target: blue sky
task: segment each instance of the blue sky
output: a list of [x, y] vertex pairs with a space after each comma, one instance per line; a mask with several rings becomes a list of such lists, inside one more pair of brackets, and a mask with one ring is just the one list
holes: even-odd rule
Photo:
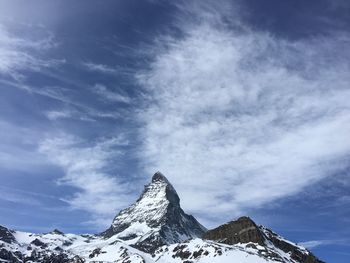
[[73, 233], [97, 232], [105, 229], [119, 210], [135, 200], [153, 173], [159, 170], [166, 175], [178, 191], [184, 210], [193, 214], [207, 227], [212, 227], [246, 214], [291, 240], [305, 244], [326, 262], [346, 262], [349, 257], [350, 215], [350, 181], [349, 176], [350, 132], [349, 15], [350, 4], [346, 1], [317, 0], [303, 1], [186, 1], [40, 1], [28, 2], [15, 0], [0, 2], [0, 216], [0, 224], [19, 230], [43, 232], [56, 228]]

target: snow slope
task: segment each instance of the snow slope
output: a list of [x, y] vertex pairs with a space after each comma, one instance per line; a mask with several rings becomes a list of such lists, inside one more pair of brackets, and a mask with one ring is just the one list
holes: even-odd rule
[[[60, 262], [133, 262], [157, 263], [184, 262], [213, 263], [217, 262], [244, 263], [252, 262], [256, 263], [277, 262], [282, 262], [265, 255], [276, 253], [276, 248], [267, 248], [253, 243], [230, 245], [221, 244], [216, 242], [203, 240], [198, 238], [179, 243], [163, 246], [159, 248], [152, 254], [146, 253], [132, 247], [116, 236], [106, 239], [100, 236], [65, 234], [35, 234], [23, 232], [13, 232], [16, 241], [11, 243], [6, 243], [0, 240], [0, 248], [15, 252], [20, 252], [22, 256], [15, 259], [4, 260], [0, 262], [50, 262], [46, 257], [53, 255], [65, 255], [67, 261], [57, 261]], [[281, 252], [284, 262], [296, 263], [287, 253]]]

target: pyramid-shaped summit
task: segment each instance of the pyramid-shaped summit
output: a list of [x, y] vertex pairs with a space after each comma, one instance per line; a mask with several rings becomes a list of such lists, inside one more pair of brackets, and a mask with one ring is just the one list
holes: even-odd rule
[[145, 186], [144, 191], [136, 202], [120, 212], [114, 219], [111, 226], [102, 234], [106, 237], [110, 237], [115, 235], [119, 238], [128, 241], [128, 243], [146, 252], [151, 252], [162, 245], [166, 245], [181, 242], [185, 240], [202, 236], [206, 230], [194, 217], [185, 213], [180, 206], [180, 199], [174, 188], [166, 177], [158, 171], [153, 175], [151, 183]]
[[160, 172], [159, 171], [155, 173], [152, 177], [152, 182], [161, 181], [166, 182], [164, 183], [170, 184], [170, 183], [166, 177]]

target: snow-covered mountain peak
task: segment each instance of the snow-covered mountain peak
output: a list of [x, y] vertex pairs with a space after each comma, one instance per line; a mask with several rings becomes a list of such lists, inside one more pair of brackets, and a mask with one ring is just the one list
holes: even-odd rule
[[130, 240], [127, 242], [137, 245], [145, 250], [153, 250], [149, 247], [145, 248], [139, 245], [144, 243], [151, 244], [155, 247], [161, 244], [169, 244], [183, 241], [190, 238], [199, 237], [204, 233], [205, 228], [197, 222], [195, 218], [187, 214], [181, 209], [179, 196], [174, 188], [166, 177], [158, 171], [153, 176], [151, 182], [145, 186], [144, 191], [136, 202], [120, 212], [114, 219], [110, 228], [103, 233], [104, 237], [109, 237], [116, 235], [124, 240]]
[[170, 205], [175, 207], [179, 206], [179, 198], [175, 190], [166, 177], [159, 172], [153, 175], [151, 183], [145, 186], [144, 191], [136, 202], [127, 208], [121, 211], [114, 219], [112, 223], [113, 227], [122, 231], [128, 225], [135, 222], [142, 223], [146, 223], [150, 227], [159, 227], [166, 223], [165, 218], [168, 211]]
[[155, 173], [152, 177], [152, 183], [154, 182], [161, 181], [165, 183], [170, 184], [170, 183], [166, 177], [160, 172], [159, 171]]
[[[172, 185], [166, 177], [162, 173], [158, 172], [152, 176], [151, 183], [145, 186], [145, 188], [139, 199], [138, 199], [136, 203], [143, 204], [150, 204], [148, 203], [159, 204], [163, 200], [163, 204], [167, 204], [171, 203], [172, 205], [179, 206], [180, 204], [180, 200], [178, 195], [176, 191]], [[150, 211], [149, 207], [146, 209]]]

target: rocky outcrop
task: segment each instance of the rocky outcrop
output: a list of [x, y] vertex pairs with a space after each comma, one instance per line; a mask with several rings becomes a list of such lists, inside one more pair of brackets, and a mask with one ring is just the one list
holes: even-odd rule
[[304, 248], [286, 240], [272, 231], [262, 226], [258, 226], [248, 217], [241, 217], [235, 220], [208, 231], [203, 236], [204, 239], [211, 240], [221, 243], [232, 245], [240, 243], [255, 243], [265, 248], [266, 249], [259, 251], [266, 255], [268, 254], [270, 258], [283, 261], [283, 257], [277, 253], [271, 252], [271, 248], [276, 248], [281, 250], [286, 253], [290, 254], [290, 257], [294, 260], [301, 263], [323, 263], [314, 256], [311, 252]]
[[13, 252], [8, 250], [4, 248], [0, 248], [0, 262], [4, 262], [21, 263], [22, 261], [22, 255], [18, 252]]
[[260, 228], [263, 232], [264, 233], [267, 240], [268, 241], [269, 241], [276, 247], [287, 253], [290, 253], [290, 257], [298, 262], [305, 263], [324, 263], [324, 262], [315, 257], [312, 253], [304, 248], [286, 240], [271, 230], [261, 226]]
[[7, 243], [11, 243], [15, 241], [15, 237], [13, 235], [13, 231], [10, 230], [5, 227], [1, 226], [0, 227], [0, 241], [6, 242]]
[[203, 238], [231, 245], [239, 243], [246, 243], [250, 242], [257, 243], [264, 246], [264, 237], [256, 224], [248, 217], [240, 217], [239, 219], [230, 222], [208, 231], [203, 235]]

